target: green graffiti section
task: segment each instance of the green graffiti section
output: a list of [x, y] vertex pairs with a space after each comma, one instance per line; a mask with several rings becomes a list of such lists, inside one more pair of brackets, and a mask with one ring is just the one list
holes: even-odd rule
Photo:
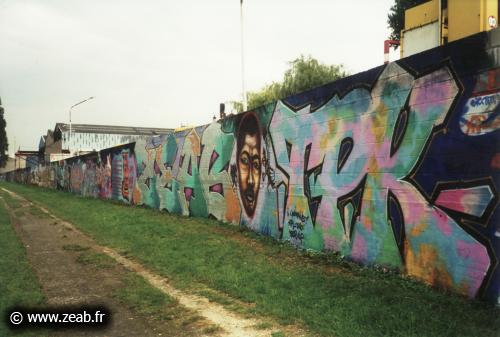
[[195, 129], [191, 129], [185, 138], [181, 154], [180, 155], [179, 171], [177, 175], [177, 179], [179, 186], [178, 192], [182, 213], [183, 215], [187, 216], [191, 215], [194, 216], [207, 217], [208, 213], [207, 206], [200, 180], [199, 171], [199, 163], [201, 155], [201, 149], [200, 138]]
[[234, 137], [232, 133], [223, 133], [219, 123], [214, 122], [204, 130], [201, 144], [202, 150], [200, 165], [200, 179], [207, 205], [207, 209], [209, 214], [219, 220], [235, 223], [239, 223], [240, 215], [240, 211], [237, 192], [233, 186], [229, 172], [231, 156], [234, 143]]

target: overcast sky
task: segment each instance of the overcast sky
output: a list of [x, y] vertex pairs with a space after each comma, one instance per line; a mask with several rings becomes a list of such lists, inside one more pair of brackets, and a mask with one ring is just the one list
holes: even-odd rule
[[[219, 102], [241, 99], [240, 4], [238, 0], [131, 1], [115, 0], [0, 0], [0, 95], [5, 111], [11, 155], [19, 146], [24, 150], [37, 149], [40, 136], [59, 122], [69, 122], [68, 110], [71, 105], [90, 96], [96, 98], [73, 109], [73, 123], [102, 124], [175, 128], [182, 124], [197, 125], [209, 123], [213, 115], [218, 114]], [[343, 64], [353, 74], [383, 64], [383, 41], [388, 37], [387, 14], [394, 0], [244, 0], [245, 82], [248, 90], [257, 90], [267, 83], [280, 80], [290, 61], [302, 54], [312, 56], [327, 64]]]

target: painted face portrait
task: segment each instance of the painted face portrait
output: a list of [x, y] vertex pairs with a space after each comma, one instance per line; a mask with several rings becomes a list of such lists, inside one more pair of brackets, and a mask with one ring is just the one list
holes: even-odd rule
[[257, 201], [260, 183], [261, 169], [261, 136], [259, 124], [257, 118], [252, 112], [243, 117], [240, 123], [237, 141], [237, 159], [238, 177], [240, 198], [244, 207], [246, 213], [249, 217], [253, 217]]

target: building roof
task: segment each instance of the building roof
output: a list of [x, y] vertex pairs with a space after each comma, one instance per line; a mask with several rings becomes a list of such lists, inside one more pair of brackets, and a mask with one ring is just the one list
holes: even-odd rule
[[[80, 124], [71, 124], [72, 133], [90, 133], [111, 134], [134, 135], [160, 135], [169, 133], [173, 131], [173, 129], [161, 128], [135, 127], [102, 125]], [[58, 129], [62, 132], [69, 131], [70, 127], [69, 124], [63, 123], [57, 123], [54, 130]]]
[[18, 150], [15, 154], [16, 158], [18, 156], [28, 156], [37, 155], [38, 157], [39, 151], [23, 150]]
[[39, 143], [39, 149], [41, 149], [45, 147], [46, 140], [46, 136], [41, 136]]

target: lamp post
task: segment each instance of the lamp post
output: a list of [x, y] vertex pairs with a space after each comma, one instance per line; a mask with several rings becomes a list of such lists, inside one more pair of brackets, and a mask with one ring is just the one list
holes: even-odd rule
[[245, 77], [244, 66], [244, 32], [243, 27], [244, 29], [243, 18], [243, 0], [240, 0], [240, 22], [241, 44], [241, 66], [242, 88], [243, 107], [243, 111], [247, 111], [247, 100], [245, 86], [245, 82], [244, 75]]
[[77, 106], [88, 101], [95, 98], [92, 96], [88, 98], [77, 103], [73, 105], [69, 108], [69, 123], [70, 127], [68, 139], [68, 148], [69, 150], [69, 146], [72, 132], [72, 119], [71, 117], [72, 109]]

